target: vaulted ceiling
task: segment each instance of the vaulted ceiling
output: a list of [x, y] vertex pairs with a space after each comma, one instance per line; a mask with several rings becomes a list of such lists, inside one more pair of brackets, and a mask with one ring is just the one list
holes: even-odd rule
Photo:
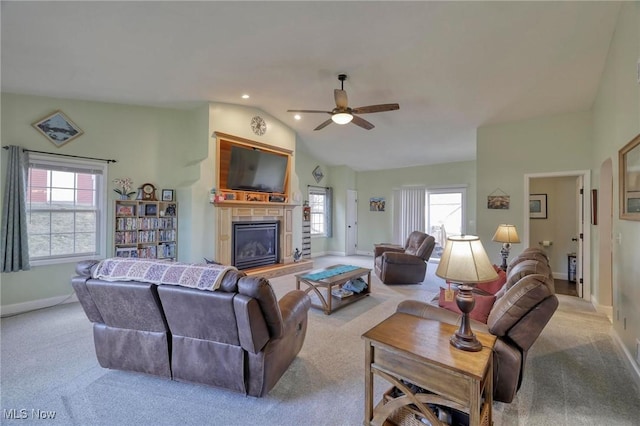
[[[149, 2], [69, 2], [63, 1], [29, 2], [1, 1], [1, 91], [7, 92], [140, 105], [186, 108], [208, 101], [241, 104], [259, 108], [294, 129], [309, 151], [320, 160], [330, 165], [347, 165], [357, 170], [372, 170], [475, 159], [476, 129], [480, 126], [547, 115], [589, 109], [593, 103], [620, 7], [618, 2], [306, 2]], [[349, 76], [344, 86], [351, 106], [398, 102], [401, 110], [362, 116], [375, 125], [373, 130], [333, 124], [319, 131], [312, 130], [329, 116], [305, 113], [299, 121], [287, 109], [331, 110], [334, 106], [333, 90], [341, 86], [336, 76], [342, 72]], [[247, 92], [251, 98], [240, 99]]]

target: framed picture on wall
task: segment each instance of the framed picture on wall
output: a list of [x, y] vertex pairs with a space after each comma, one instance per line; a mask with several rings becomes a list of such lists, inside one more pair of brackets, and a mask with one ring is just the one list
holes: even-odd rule
[[62, 111], [58, 110], [33, 123], [31, 125], [53, 144], [57, 147], [60, 147], [83, 134], [83, 131], [68, 117], [62, 112]]
[[547, 219], [547, 194], [529, 194], [529, 210], [531, 219]]

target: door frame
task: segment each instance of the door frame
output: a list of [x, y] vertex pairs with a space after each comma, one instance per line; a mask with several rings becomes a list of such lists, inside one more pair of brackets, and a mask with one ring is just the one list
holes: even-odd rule
[[357, 220], [357, 191], [352, 189], [347, 189], [346, 191], [347, 199], [345, 219], [345, 255], [348, 256], [357, 254], [357, 243], [358, 239]]
[[524, 175], [524, 234], [523, 241], [526, 247], [530, 247], [530, 229], [529, 204], [530, 180], [540, 178], [567, 177], [582, 177], [583, 181], [583, 191], [582, 202], [583, 222], [582, 259], [578, 260], [578, 266], [582, 272], [582, 292], [578, 289], [579, 297], [590, 302], [591, 302], [591, 238], [590, 209], [590, 201], [591, 185], [590, 170], [577, 170], [575, 171], [552, 172], [540, 173], [529, 173]]

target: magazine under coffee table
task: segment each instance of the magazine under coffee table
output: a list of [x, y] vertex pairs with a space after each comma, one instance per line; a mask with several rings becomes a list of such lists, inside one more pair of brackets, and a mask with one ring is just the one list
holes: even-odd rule
[[[300, 290], [300, 284], [303, 283], [309, 287], [304, 291], [311, 296], [313, 307], [323, 310], [326, 315], [330, 315], [333, 311], [350, 304], [369, 295], [371, 291], [371, 269], [358, 267], [347, 265], [336, 265], [325, 268], [310, 271], [296, 275], [296, 289]], [[337, 297], [332, 295], [332, 290], [340, 289], [346, 283], [350, 280], [365, 276], [367, 276], [366, 280], [367, 286], [362, 292], [353, 294], [343, 298]]]

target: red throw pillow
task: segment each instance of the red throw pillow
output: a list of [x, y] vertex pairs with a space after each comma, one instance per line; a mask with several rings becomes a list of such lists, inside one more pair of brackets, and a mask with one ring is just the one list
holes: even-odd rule
[[495, 295], [503, 286], [507, 282], [507, 277], [506, 272], [501, 269], [497, 266], [496, 272], [498, 273], [498, 277], [496, 280], [488, 282], [475, 284], [477, 288], [493, 295]]
[[[484, 295], [474, 294], [475, 304], [474, 309], [469, 314], [470, 318], [486, 324], [488, 319], [489, 314], [497, 297], [493, 295]], [[457, 295], [457, 289], [454, 293], [454, 300], [450, 301], [445, 301], [445, 290], [447, 289], [441, 287], [438, 302], [439, 306], [456, 313], [462, 314], [455, 301], [455, 295]]]

